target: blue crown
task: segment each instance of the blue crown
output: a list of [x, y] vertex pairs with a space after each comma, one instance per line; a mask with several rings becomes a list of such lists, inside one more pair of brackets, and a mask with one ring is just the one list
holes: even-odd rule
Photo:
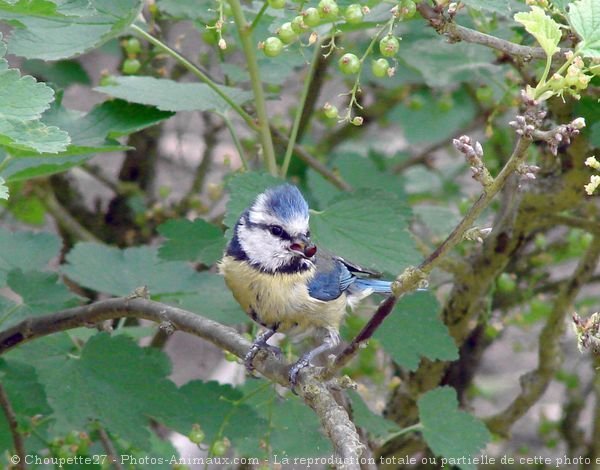
[[309, 214], [309, 210], [308, 205], [301, 193], [296, 187], [289, 184], [285, 184], [265, 190], [264, 194], [265, 197], [264, 202], [266, 211], [279, 219], [283, 221], [289, 221], [298, 217], [307, 218]]

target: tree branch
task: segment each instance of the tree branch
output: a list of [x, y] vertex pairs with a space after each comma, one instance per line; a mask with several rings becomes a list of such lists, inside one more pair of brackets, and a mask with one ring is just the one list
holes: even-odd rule
[[561, 362], [559, 340], [563, 332], [565, 315], [572, 305], [581, 288], [593, 274], [600, 258], [600, 236], [595, 236], [588, 249], [582, 257], [570, 280], [559, 292], [553, 302], [553, 308], [540, 335], [538, 354], [539, 360], [537, 368], [521, 377], [521, 392], [506, 409], [487, 419], [486, 424], [493, 433], [505, 436], [514, 422], [521, 418], [540, 397], [544, 392]]
[[110, 437], [104, 428], [99, 423], [97, 426], [97, 430], [103, 447], [106, 452], [108, 461], [113, 463], [114, 468], [117, 470], [123, 470], [123, 466], [121, 464], [117, 453], [112, 441], [111, 441]]
[[25, 459], [26, 454], [25, 451], [23, 437], [19, 432], [17, 418], [4, 386], [0, 382], [0, 406], [4, 411], [11, 434], [15, 451], [15, 456], [20, 460], [15, 464], [15, 468], [22, 470], [26, 470]]
[[[51, 314], [27, 319], [0, 333], [0, 355], [5, 352], [26, 342], [57, 332], [123, 317], [142, 318], [189, 333], [207, 340], [220, 348], [231, 352], [240, 358], [244, 357], [251, 345], [233, 329], [179, 308], [138, 297], [134, 298], [127, 297], [104, 300], [84, 306], [68, 309]], [[362, 445], [354, 425], [343, 408], [336, 404], [326, 384], [317, 379], [315, 368], [307, 368], [300, 373], [296, 391], [317, 414], [338, 456], [348, 459], [354, 457], [345, 467], [349, 470], [356, 470], [360, 468], [356, 459], [362, 453]], [[276, 358], [267, 351], [261, 349], [254, 362], [255, 368], [269, 380], [285, 387], [289, 387], [288, 376], [290, 365]]]
[[510, 42], [457, 24], [451, 19], [446, 18], [443, 14], [441, 10], [432, 7], [424, 1], [417, 4], [417, 9], [421, 14], [439, 34], [444, 35], [452, 42], [464, 41], [485, 46], [513, 56], [519, 57], [524, 60], [539, 59], [546, 59], [546, 55], [544, 51], [541, 47], [533, 47], [525, 46]]

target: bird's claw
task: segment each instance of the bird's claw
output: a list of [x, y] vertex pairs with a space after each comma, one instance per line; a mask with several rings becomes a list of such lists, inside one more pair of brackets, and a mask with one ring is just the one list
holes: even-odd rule
[[253, 365], [253, 361], [256, 356], [261, 349], [265, 349], [269, 351], [273, 354], [278, 358], [282, 357], [282, 352], [280, 348], [271, 345], [266, 342], [262, 344], [253, 343], [248, 352], [244, 358], [244, 364], [248, 372], [251, 372], [255, 369]]
[[289, 381], [293, 391], [297, 384], [298, 376], [300, 371], [304, 368], [310, 365], [310, 361], [306, 358], [301, 358], [295, 363], [291, 367], [288, 374]]

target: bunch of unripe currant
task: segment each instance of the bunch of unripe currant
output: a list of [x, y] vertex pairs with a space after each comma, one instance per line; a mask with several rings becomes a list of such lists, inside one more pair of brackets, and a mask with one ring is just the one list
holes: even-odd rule
[[[369, 13], [369, 8], [358, 4], [351, 4], [342, 12], [335, 0], [320, 0], [316, 7], [309, 7], [301, 11], [295, 17], [281, 25], [276, 31], [276, 35], [267, 38], [259, 43], [259, 47], [267, 57], [278, 57], [287, 46], [299, 40], [304, 33], [310, 34], [308, 44], [311, 45], [317, 41], [317, 34], [313, 28], [328, 23], [333, 24], [332, 39], [335, 34], [335, 23], [342, 22], [354, 25], [362, 22], [365, 14]], [[400, 47], [400, 39], [392, 33], [394, 21], [413, 17], [416, 12], [416, 3], [412, 0], [400, 0], [398, 4], [391, 9], [392, 16], [387, 33], [378, 41], [379, 51], [382, 57], [373, 59], [371, 63], [371, 69], [374, 76], [380, 78], [393, 75], [395, 70], [390, 64], [389, 59], [395, 57]], [[350, 109], [354, 103], [359, 107], [355, 97], [358, 87], [359, 77], [366, 59], [373, 48], [371, 44], [366, 52], [360, 59], [356, 54], [349, 52], [343, 54], [338, 61], [339, 70], [345, 75], [357, 75], [355, 85], [350, 93], [351, 99], [348, 112], [343, 119], [357, 125], [362, 125], [362, 118], [358, 116], [352, 118]], [[333, 119], [340, 118], [337, 108], [328, 103], [324, 107], [324, 112], [327, 117]], [[287, 0], [268, 0], [269, 7], [276, 9], [284, 9]], [[335, 47], [333, 39], [327, 47], [331, 48], [325, 55], [329, 55]]]

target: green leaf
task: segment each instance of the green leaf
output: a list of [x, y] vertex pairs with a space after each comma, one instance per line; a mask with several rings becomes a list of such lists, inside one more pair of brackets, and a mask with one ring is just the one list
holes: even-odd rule
[[21, 67], [22, 70], [46, 81], [54, 83], [57, 87], [64, 88], [74, 84], [91, 85], [91, 80], [87, 73], [80, 63], [74, 60], [62, 60], [54, 62], [47, 62], [40, 60], [34, 59], [25, 61]]
[[455, 390], [449, 387], [441, 387], [425, 393], [418, 401], [420, 421], [423, 426], [423, 434], [428, 445], [434, 453], [447, 459], [446, 466], [450, 467], [455, 465], [465, 470], [477, 470], [477, 465], [464, 463], [465, 459], [479, 452], [491, 439], [491, 435], [483, 423], [470, 414], [459, 409]]
[[451, 233], [460, 220], [460, 216], [456, 211], [449, 207], [440, 205], [426, 204], [420, 204], [413, 207], [416, 217], [422, 221], [434, 237], [442, 239]]
[[516, 11], [522, 11], [525, 7], [523, 4], [513, 0], [506, 0], [502, 1], [494, 0], [463, 0], [463, 3], [467, 6], [477, 11], [484, 11], [498, 14], [504, 16], [508, 16]]
[[254, 439], [258, 438], [270, 446], [265, 457], [270, 458], [275, 455], [280, 462], [285, 465], [284, 458], [289, 458], [292, 465], [294, 457], [330, 456], [332, 451], [330, 443], [322, 433], [320, 424], [314, 412], [297, 397], [289, 394], [284, 397], [280, 396], [273, 385], [255, 381], [247, 382], [241, 388], [245, 396], [244, 402], [252, 406], [262, 419], [260, 429], [254, 430], [248, 428], [248, 432], [253, 431], [252, 439], [244, 443], [243, 447], [238, 446], [241, 452], [251, 455], [257, 455], [257, 449], [254, 445]]
[[[18, 361], [0, 359], [0, 381], [5, 390], [18, 422], [25, 421], [29, 421], [31, 417], [36, 415], [47, 416], [52, 412], [47, 402], [45, 392], [43, 386], [39, 383], [35, 369], [31, 365]], [[12, 440], [7, 421], [3, 415], [0, 421], [0, 453], [12, 449], [14, 445]]]
[[[145, 77], [116, 77], [116, 84], [98, 87], [94, 89], [131, 102], [155, 106], [162, 111], [215, 111], [224, 112], [230, 109], [230, 105], [206, 84], [202, 83], [183, 83], [170, 80], [144, 76]], [[240, 89], [224, 86], [219, 87], [234, 102], [240, 105], [252, 99], [252, 93]]]
[[8, 20], [14, 27], [9, 46], [10, 53], [32, 59], [55, 60], [75, 56], [100, 45], [123, 32], [137, 17], [143, 4], [143, 0], [90, 0], [87, 4], [79, 3], [73, 8], [72, 2], [65, 2], [59, 8], [53, 9], [52, 3], [44, 0], [20, 1], [14, 4], [3, 1], [0, 5], [0, 19]]
[[9, 198], [9, 188], [6, 186], [4, 178], [0, 177], [0, 199], [3, 199], [8, 200]]
[[224, 221], [224, 225], [230, 228], [233, 228], [239, 217], [244, 210], [251, 205], [257, 196], [267, 188], [284, 183], [284, 181], [265, 173], [247, 172], [234, 174], [227, 184], [230, 196], [226, 206], [226, 213]]
[[201, 20], [207, 22], [215, 19], [215, 14], [212, 10], [214, 7], [212, 0], [157, 0], [156, 4], [159, 10], [176, 19]]
[[51, 126], [57, 126], [68, 132], [71, 137], [71, 144], [63, 151], [56, 155], [33, 154], [29, 152], [13, 152], [13, 156], [27, 158], [15, 158], [8, 163], [3, 172], [9, 181], [16, 181], [59, 172], [80, 164], [92, 157], [94, 153], [122, 150], [128, 148], [121, 145], [115, 138], [135, 132], [154, 125], [172, 116], [173, 113], [161, 111], [153, 107], [129, 103], [122, 100], [110, 100], [97, 105], [87, 114], [65, 108], [56, 103], [43, 115], [42, 121]]
[[554, 21], [551, 17], [547, 16], [542, 8], [532, 5], [530, 12], [520, 12], [514, 15], [514, 19], [525, 27], [528, 32], [533, 35], [544, 50], [547, 56], [550, 57], [556, 52], [560, 50], [557, 46], [561, 39], [561, 33], [559, 24]]
[[453, 104], [452, 108], [446, 111], [440, 109], [435, 95], [429, 90], [416, 91], [411, 96], [411, 100], [419, 100], [419, 107], [412, 106], [411, 102], [399, 104], [391, 109], [388, 116], [390, 121], [400, 123], [404, 135], [409, 143], [414, 144], [433, 143], [447, 140], [459, 130], [473, 121], [477, 112], [476, 104], [463, 87], [450, 94]]
[[380, 341], [385, 351], [400, 365], [410, 370], [416, 370], [421, 356], [433, 360], [456, 360], [458, 356], [457, 348], [446, 327], [438, 316], [439, 305], [433, 294], [426, 292], [417, 292], [408, 296], [403, 297], [397, 304], [392, 314], [386, 318], [384, 325], [376, 331], [374, 337]]
[[35, 271], [25, 272], [18, 269], [9, 272], [7, 278], [7, 283], [10, 288], [22, 298], [23, 305], [26, 315], [38, 315], [52, 312], [75, 306], [79, 303], [79, 297], [69, 291], [67, 287], [59, 281], [59, 276], [55, 273], [47, 273]]
[[58, 237], [52, 234], [46, 233], [38, 233], [22, 231], [12, 233], [5, 229], [0, 228], [0, 286], [4, 286], [6, 282], [6, 274], [13, 269], [17, 268], [27, 271], [40, 269], [45, 267], [51, 259], [58, 255], [61, 243]]
[[116, 248], [94, 243], [79, 243], [66, 255], [67, 264], [62, 266], [61, 272], [80, 285], [94, 290], [118, 296], [125, 296], [131, 294], [135, 289], [144, 285], [148, 287], [152, 296], [158, 298], [162, 294], [194, 291], [198, 288], [199, 280], [198, 273], [193, 270], [191, 266], [183, 262], [162, 262], [158, 257], [157, 248], [146, 246], [134, 247], [121, 250]]
[[201, 262], [208, 266], [212, 265], [222, 257], [225, 241], [222, 231], [217, 227], [200, 218], [190, 222], [186, 219], [180, 219], [178, 220], [170, 220], [161, 225], [157, 228], [158, 232], [167, 239], [159, 249], [159, 257], [164, 260], [169, 261], [186, 261]]
[[580, 0], [569, 4], [568, 17], [570, 23], [572, 27], [582, 40], [577, 46], [577, 50], [587, 57], [600, 57], [600, 0]]
[[385, 192], [363, 189], [350, 194], [344, 194], [334, 199], [331, 204], [322, 211], [311, 214], [310, 225], [315, 243], [340, 256], [365, 267], [377, 269], [389, 273], [399, 273], [408, 265], [416, 263], [421, 259], [408, 229], [409, 222], [412, 214], [406, 202], [400, 199], [396, 195]]
[[457, 83], [474, 81], [487, 82], [502, 71], [502, 67], [494, 65], [495, 57], [492, 51], [482, 46], [462, 43], [450, 44], [438, 38], [425, 38], [402, 46], [398, 54], [406, 66], [416, 69], [421, 73], [426, 84], [431, 87], [445, 87], [452, 86]]
[[202, 272], [197, 274], [197, 285], [194, 291], [170, 295], [161, 295], [161, 301], [174, 305], [227, 325], [233, 325], [249, 320], [233, 297], [230, 291], [226, 286], [223, 277], [214, 273]]
[[256, 456], [260, 451], [260, 430], [267, 427], [267, 423], [258, 415], [256, 410], [245, 402], [243, 393], [229, 385], [222, 385], [215, 382], [204, 382], [197, 380], [185, 384], [180, 390], [180, 396], [188, 405], [186, 413], [163, 417], [166, 425], [185, 435], [191, 431], [193, 424], [199, 424], [206, 437], [204, 442], [208, 445], [219, 437], [219, 433], [230, 440], [237, 451], [246, 451], [252, 456]]
[[148, 444], [150, 436], [148, 428], [150, 417], [160, 418], [184, 412], [188, 407], [174, 384], [166, 378], [171, 372], [169, 360], [163, 352], [153, 348], [141, 348], [132, 340], [123, 335], [112, 337], [105, 333], [99, 333], [91, 338], [84, 346], [79, 358], [68, 357], [55, 363], [50, 369], [40, 373], [40, 380], [45, 385], [48, 401], [55, 412], [54, 433], [65, 435], [71, 429], [84, 429], [90, 420], [97, 420], [110, 432], [142, 448]]
[[397, 424], [370, 410], [364, 402], [362, 398], [357, 392], [351, 390], [347, 392], [351, 400], [352, 404], [353, 419], [356, 424], [370, 433], [376, 438], [384, 438], [400, 430], [400, 428]]
[[[70, 140], [67, 133], [54, 126], [48, 126], [40, 121], [40, 117], [54, 99], [54, 91], [44, 83], [39, 83], [31, 76], [21, 76], [19, 70], [9, 68], [6, 59], [0, 58], [0, 144], [15, 149], [27, 149], [42, 152], [56, 153], [65, 149]], [[6, 49], [5, 44], [1, 41], [2, 37], [0, 32], [0, 57], [4, 56]]]

